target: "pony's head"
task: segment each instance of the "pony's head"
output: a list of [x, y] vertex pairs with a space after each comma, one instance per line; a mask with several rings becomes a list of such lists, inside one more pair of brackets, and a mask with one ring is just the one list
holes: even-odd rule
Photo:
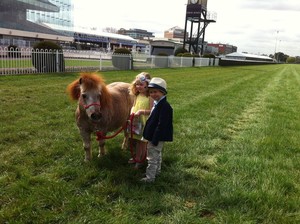
[[67, 90], [71, 99], [78, 101], [80, 110], [85, 111], [88, 117], [94, 122], [98, 122], [102, 118], [102, 114], [101, 110], [102, 110], [109, 106], [111, 102], [111, 97], [109, 93], [103, 78], [93, 73], [92, 74], [88, 73], [82, 73], [79, 78], [68, 85]]

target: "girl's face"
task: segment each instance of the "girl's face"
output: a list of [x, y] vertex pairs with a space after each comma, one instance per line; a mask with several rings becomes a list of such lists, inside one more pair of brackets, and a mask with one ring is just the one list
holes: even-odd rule
[[154, 89], [150, 88], [149, 91], [150, 96], [154, 101], [158, 101], [164, 96], [164, 92], [163, 94], [160, 90], [153, 88]]
[[147, 89], [148, 90], [147, 86], [148, 86], [147, 82], [143, 82], [137, 81], [135, 85], [136, 85], [136, 88], [139, 93], [146, 93]]

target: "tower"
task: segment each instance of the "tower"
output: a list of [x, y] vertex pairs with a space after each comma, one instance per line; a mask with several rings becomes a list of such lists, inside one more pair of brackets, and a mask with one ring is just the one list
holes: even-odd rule
[[[204, 47], [205, 30], [209, 23], [213, 22], [217, 22], [214, 19], [215, 15], [209, 14], [207, 11], [207, 0], [188, 0], [188, 2], [186, 8], [185, 30], [184, 35], [184, 40], [183, 47], [185, 48], [187, 44], [189, 52], [193, 51], [194, 53], [198, 54], [203, 55]], [[188, 33], [188, 28], [190, 28], [190, 29]]]

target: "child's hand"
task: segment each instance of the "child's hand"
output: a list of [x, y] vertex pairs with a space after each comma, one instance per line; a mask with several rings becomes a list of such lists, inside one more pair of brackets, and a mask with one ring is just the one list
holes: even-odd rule
[[142, 110], [138, 110], [135, 114], [135, 116], [140, 116], [142, 114]]

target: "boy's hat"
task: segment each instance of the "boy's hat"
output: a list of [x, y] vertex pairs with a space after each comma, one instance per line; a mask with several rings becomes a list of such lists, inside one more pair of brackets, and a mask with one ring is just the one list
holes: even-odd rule
[[165, 80], [161, 78], [153, 77], [155, 78], [152, 78], [148, 86], [148, 88], [153, 88], [157, 89], [161, 91], [165, 94], [167, 94], [167, 85]]

